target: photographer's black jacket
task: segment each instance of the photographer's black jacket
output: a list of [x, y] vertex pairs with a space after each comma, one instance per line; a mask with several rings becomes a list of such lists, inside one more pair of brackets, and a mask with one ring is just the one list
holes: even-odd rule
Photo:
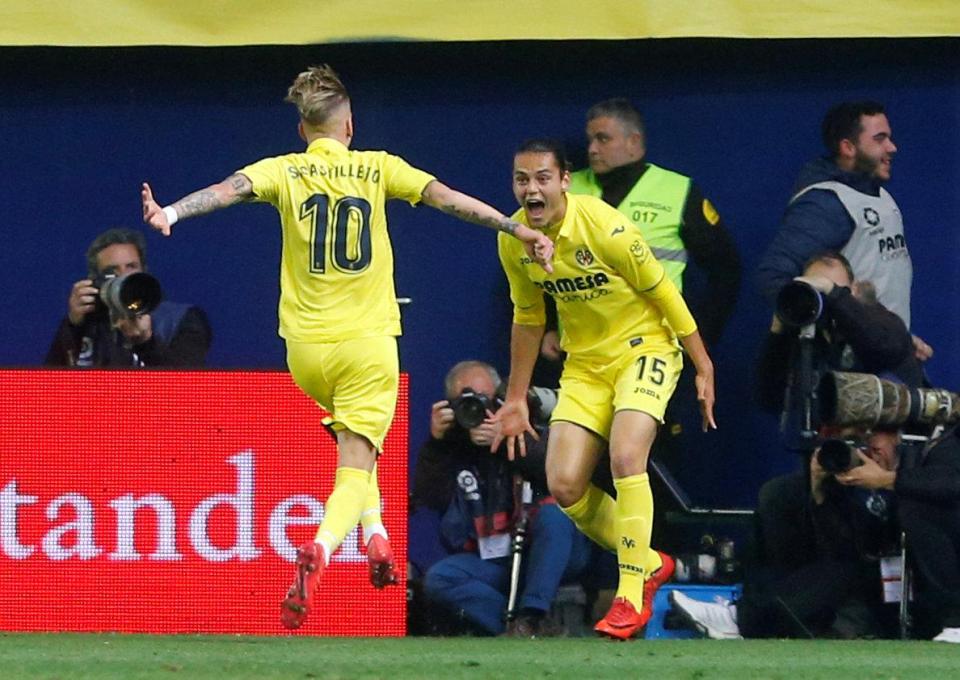
[[[862, 302], [853, 296], [849, 288], [836, 285], [829, 295], [824, 296], [825, 311], [817, 326], [813, 352], [815, 370], [840, 370], [881, 374], [886, 372], [894, 374], [909, 386], [916, 387], [922, 383], [922, 370], [913, 355], [912, 337], [901, 319], [895, 314], [879, 304]], [[779, 413], [784, 407], [785, 390], [791, 370], [795, 369], [799, 344], [797, 328], [787, 328], [780, 334], [769, 332], [764, 343], [758, 367], [758, 399], [762, 409]]]
[[493, 475], [511, 478], [515, 471], [531, 482], [538, 494], [545, 495], [547, 490], [545, 469], [546, 433], [541, 436], [540, 441], [535, 441], [527, 435], [527, 455], [512, 462], [508, 461], [502, 449], [494, 455], [487, 446], [477, 446], [470, 440], [467, 432], [455, 426], [450, 428], [445, 437], [438, 440], [431, 437], [420, 449], [417, 456], [410, 501], [410, 511], [425, 507], [443, 513], [454, 498], [457, 490], [457, 472], [467, 466], [475, 467], [484, 478]]
[[77, 366], [81, 356], [86, 357], [92, 367], [173, 367], [188, 368], [203, 367], [211, 342], [212, 333], [205, 313], [198, 307], [164, 300], [151, 312], [152, 336], [148, 342], [130, 348], [121, 334], [112, 328], [106, 314], [90, 314], [81, 326], [75, 326], [65, 317], [60, 324], [44, 362], [48, 366]]
[[928, 444], [926, 448], [916, 456], [903, 458], [897, 473], [894, 489], [898, 497], [928, 502], [945, 508], [960, 509], [960, 425], [955, 425], [941, 436]]
[[899, 544], [896, 495], [888, 491], [872, 492], [859, 488], [842, 486], [830, 477], [824, 481], [825, 502], [818, 505], [813, 500], [811, 495], [808, 499], [817, 557], [839, 560], [874, 560], [883, 555], [895, 554]]
[[[893, 492], [874, 493], [854, 487], [843, 487], [830, 478], [825, 483], [826, 502], [818, 506], [809, 498], [811, 516], [818, 555], [836, 559], [872, 557], [885, 552], [890, 554], [897, 548], [900, 530], [911, 523], [904, 513], [919, 513], [930, 517], [930, 509], [937, 507], [948, 511], [947, 516], [953, 516], [953, 532], [957, 533], [960, 522], [960, 443], [958, 427], [954, 427], [921, 451], [903, 448]], [[876, 503], [863, 502], [872, 496], [884, 498], [889, 507], [882, 514], [876, 511]]]
[[[428, 507], [441, 513], [441, 537], [449, 550], [483, 553], [483, 540], [511, 533], [520, 517], [521, 509], [514, 485], [514, 477], [517, 472], [533, 486], [535, 502], [547, 501], [544, 465], [547, 433], [542, 434], [540, 443], [527, 438], [527, 456], [510, 463], [503, 454], [503, 446], [497, 454], [491, 453], [487, 447], [474, 445], [465, 430], [454, 425], [442, 440], [429, 440], [419, 452], [415, 472], [411, 508]], [[535, 521], [535, 505], [529, 509], [529, 521]]]

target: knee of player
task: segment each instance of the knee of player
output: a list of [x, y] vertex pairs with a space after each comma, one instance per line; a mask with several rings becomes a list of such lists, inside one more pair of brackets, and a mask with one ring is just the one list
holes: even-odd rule
[[620, 478], [643, 474], [647, 471], [647, 463], [649, 456], [649, 449], [645, 450], [631, 447], [626, 448], [621, 447], [616, 449], [611, 449], [610, 454], [610, 462], [611, 468], [614, 478]]
[[582, 479], [578, 476], [561, 471], [557, 471], [552, 474], [548, 473], [548, 486], [551, 494], [562, 507], [568, 507], [574, 504], [584, 496], [590, 479]]

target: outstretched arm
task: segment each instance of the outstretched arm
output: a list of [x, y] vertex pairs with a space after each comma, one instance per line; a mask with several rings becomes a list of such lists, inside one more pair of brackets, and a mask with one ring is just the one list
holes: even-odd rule
[[543, 325], [532, 326], [513, 323], [511, 333], [511, 366], [505, 402], [489, 421], [501, 423], [501, 429], [492, 443], [491, 451], [496, 451], [503, 440], [507, 440], [508, 460], [514, 460], [518, 443], [520, 457], [527, 455], [523, 432], [529, 432], [535, 440], [539, 438], [529, 421], [527, 394], [533, 370], [539, 351], [540, 343], [544, 329]]
[[422, 194], [423, 201], [428, 205], [460, 219], [508, 233], [521, 241], [528, 255], [549, 273], [552, 272], [553, 243], [543, 234], [509, 218], [491, 206], [481, 201], [447, 186], [438, 180], [433, 180], [425, 187]]
[[151, 187], [146, 183], [142, 184], [141, 196], [144, 222], [168, 236], [171, 232], [171, 227], [179, 220], [198, 215], [206, 214], [248, 199], [253, 194], [253, 184], [244, 174], [235, 173], [221, 182], [194, 192], [165, 207], [161, 207], [154, 198]]

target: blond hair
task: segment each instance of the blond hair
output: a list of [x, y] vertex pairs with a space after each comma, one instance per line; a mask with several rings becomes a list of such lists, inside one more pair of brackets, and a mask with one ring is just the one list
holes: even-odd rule
[[289, 89], [284, 101], [294, 104], [297, 108], [301, 118], [306, 122], [317, 127], [323, 127], [329, 120], [332, 114], [344, 104], [349, 102], [349, 97], [343, 84], [334, 70], [325, 63], [318, 66], [312, 66], [298, 75]]

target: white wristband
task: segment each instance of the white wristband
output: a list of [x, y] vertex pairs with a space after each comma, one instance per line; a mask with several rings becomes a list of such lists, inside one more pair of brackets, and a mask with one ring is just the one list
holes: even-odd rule
[[162, 209], [162, 211], [167, 218], [169, 226], [173, 226], [177, 222], [179, 218], [177, 213], [172, 206], [167, 206]]

